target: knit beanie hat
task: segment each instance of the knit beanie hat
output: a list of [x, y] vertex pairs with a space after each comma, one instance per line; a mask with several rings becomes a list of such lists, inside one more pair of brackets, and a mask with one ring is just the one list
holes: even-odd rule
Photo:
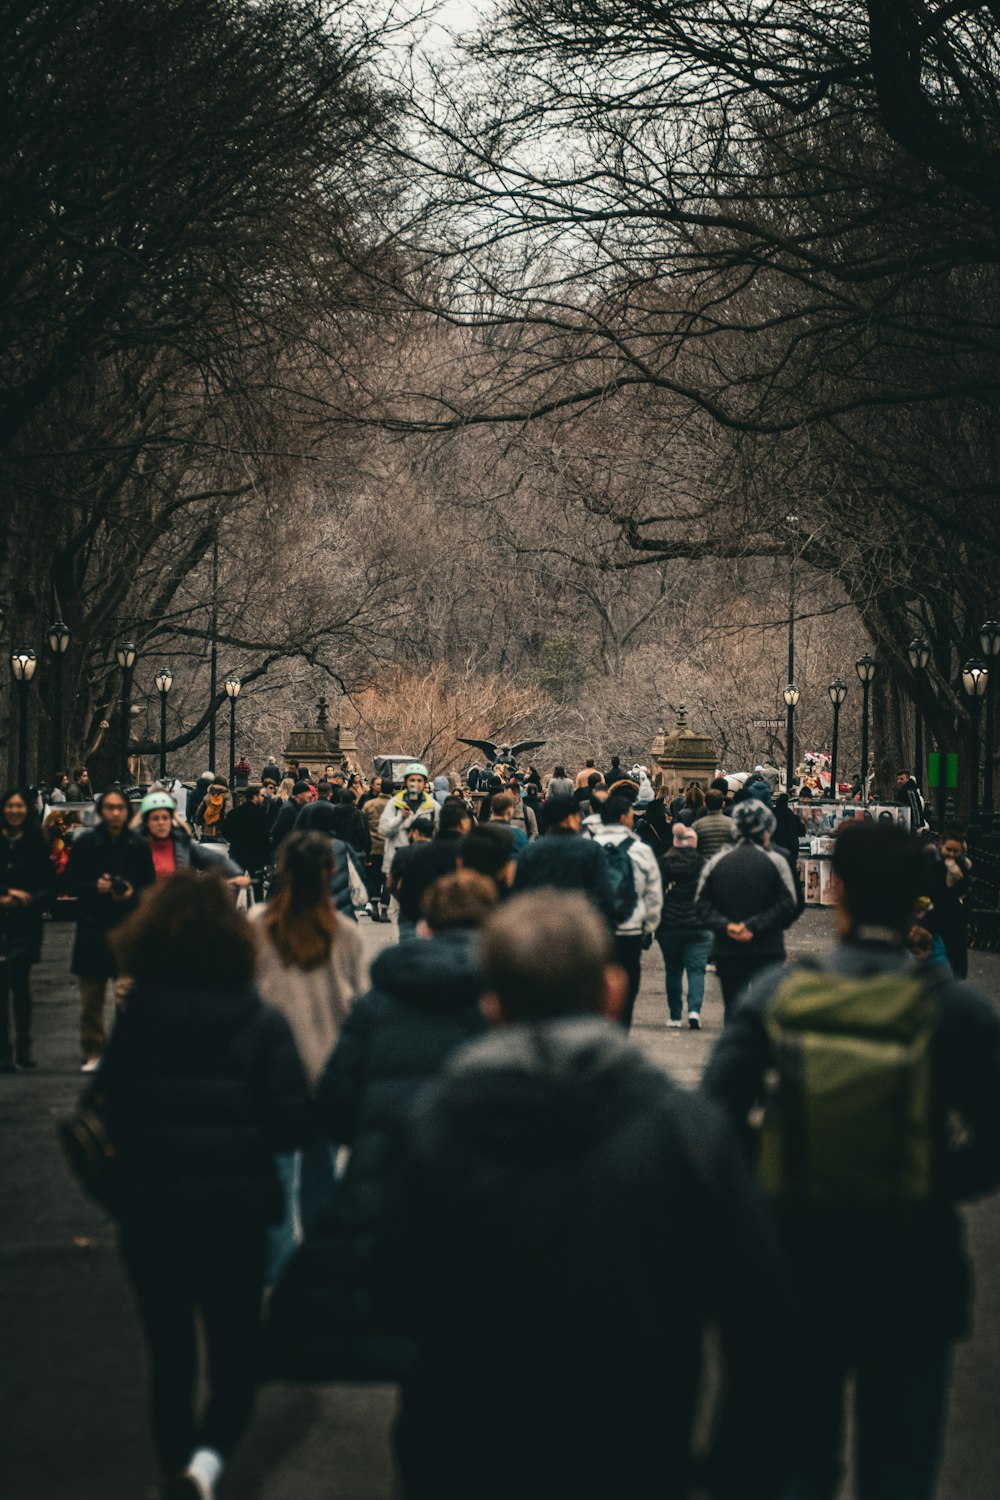
[[673, 844], [675, 848], [686, 847], [696, 848], [698, 843], [698, 835], [696, 829], [679, 822], [674, 822], [672, 832]]
[[736, 805], [732, 815], [735, 831], [738, 839], [760, 844], [766, 835], [773, 834], [776, 827], [776, 820], [773, 813], [762, 801], [750, 798]]

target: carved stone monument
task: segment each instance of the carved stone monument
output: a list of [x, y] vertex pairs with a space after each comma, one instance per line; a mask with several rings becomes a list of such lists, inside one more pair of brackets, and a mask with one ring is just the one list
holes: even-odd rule
[[320, 697], [317, 704], [317, 720], [315, 726], [291, 731], [284, 753], [285, 763], [295, 761], [304, 765], [315, 774], [319, 774], [327, 764], [353, 769], [357, 768], [357, 744], [354, 731], [338, 724], [330, 726], [328, 714], [329, 705], [325, 697]]
[[677, 719], [675, 728], [668, 733], [662, 725], [654, 740], [651, 750], [651, 778], [655, 786], [665, 788], [668, 797], [680, 795], [696, 780], [706, 789], [716, 774], [717, 762], [714, 741], [709, 737], [696, 734], [687, 724], [685, 707], [681, 705], [675, 711]]

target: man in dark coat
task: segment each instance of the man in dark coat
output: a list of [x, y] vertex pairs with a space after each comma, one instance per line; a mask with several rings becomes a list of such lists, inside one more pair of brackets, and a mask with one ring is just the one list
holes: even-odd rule
[[317, 801], [307, 803], [299, 811], [294, 825], [297, 830], [309, 829], [323, 832], [350, 845], [365, 860], [371, 851], [371, 834], [367, 819], [355, 803], [353, 796], [343, 791], [336, 795], [332, 782], [321, 781], [317, 788]]
[[735, 805], [732, 817], [736, 843], [719, 851], [703, 868], [697, 892], [696, 924], [715, 933], [712, 955], [719, 976], [727, 1023], [740, 993], [754, 973], [781, 960], [785, 957], [784, 930], [796, 919], [798, 896], [790, 862], [783, 852], [769, 847], [776, 823], [771, 809], [753, 798]]
[[148, 842], [127, 827], [129, 803], [118, 789], [109, 789], [99, 800], [100, 824], [73, 841], [66, 872], [66, 886], [79, 902], [71, 971], [79, 980], [81, 1004], [81, 1044], [84, 1072], [95, 1072], [107, 1043], [104, 1014], [107, 981], [118, 977], [117, 962], [107, 942], [108, 934], [136, 909], [140, 892], [155, 881], [154, 866]]
[[517, 893], [544, 887], [583, 891], [612, 928], [615, 921], [614, 901], [606, 858], [602, 849], [581, 834], [582, 814], [572, 796], [551, 797], [546, 804], [546, 833], [525, 849], [518, 860], [514, 888]]
[[490, 919], [483, 931], [484, 1011], [496, 1029], [452, 1057], [443, 1078], [417, 1102], [384, 1251], [384, 1273], [413, 1320], [420, 1362], [404, 1384], [398, 1448], [407, 1500], [680, 1500], [697, 1487], [691, 1449], [704, 1326], [713, 1320], [724, 1345], [728, 1388], [705, 1485], [720, 1500], [761, 1500], [774, 1494], [780, 1470], [786, 1318], [777, 1250], [764, 1210], [720, 1116], [672, 1083], [612, 1024], [626, 998], [605, 925], [582, 895], [538, 891], [511, 900]]
[[292, 793], [288, 800], [280, 809], [271, 824], [270, 836], [272, 859], [276, 859], [278, 849], [284, 839], [296, 825], [298, 816], [301, 810], [312, 801], [312, 788], [309, 782], [303, 780], [294, 782]]
[[[714, 1051], [702, 1083], [706, 1093], [726, 1110], [736, 1128], [749, 1137], [748, 1114], [765, 1099], [770, 1110], [790, 1096], [780, 1160], [796, 1164], [793, 1183], [773, 1199], [799, 1304], [801, 1348], [793, 1399], [785, 1415], [796, 1468], [791, 1495], [828, 1500], [841, 1492], [840, 1440], [846, 1376], [854, 1374], [857, 1421], [857, 1495], [887, 1500], [932, 1496], [940, 1449], [953, 1341], [969, 1331], [970, 1278], [955, 1204], [1000, 1186], [1000, 1024], [995, 1009], [969, 986], [939, 977], [930, 965], [924, 999], [931, 1000], [930, 1087], [920, 1087], [930, 1169], [924, 1198], [843, 1202], [813, 1189], [816, 1156], [801, 1137], [806, 1117], [798, 1090], [804, 1054], [818, 1067], [815, 1035], [788, 1049], [771, 1042], [768, 1023], [788, 969], [771, 969], [756, 977]], [[920, 977], [903, 942], [921, 886], [922, 856], [918, 842], [896, 826], [851, 823], [838, 835], [833, 856], [839, 945], [807, 970], [829, 976], [830, 990], [822, 997], [827, 1026], [834, 1017], [838, 982], [871, 987], [869, 1005], [878, 1005], [888, 983]], [[848, 1127], [870, 1161], [880, 1143], [913, 1126], [913, 1098], [900, 1077], [901, 1030], [896, 1025], [893, 1097], [904, 1122], [863, 1121], [867, 1095], [856, 1090], [858, 1116]], [[852, 1146], [831, 1136], [824, 1144], [826, 1160], [842, 1163]]]
[[251, 786], [246, 789], [241, 804], [227, 815], [223, 825], [223, 832], [234, 860], [252, 876], [256, 898], [261, 898], [262, 873], [270, 862], [269, 817], [260, 786]]

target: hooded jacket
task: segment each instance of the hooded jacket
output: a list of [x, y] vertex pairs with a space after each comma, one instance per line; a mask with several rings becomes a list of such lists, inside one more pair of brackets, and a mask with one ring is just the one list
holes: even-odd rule
[[615, 928], [618, 936], [641, 936], [654, 932], [659, 925], [663, 902], [663, 888], [656, 857], [651, 848], [623, 825], [603, 825], [593, 833], [593, 841], [602, 850], [628, 841], [628, 853], [632, 862], [636, 899], [632, 912]]
[[782, 1418], [781, 1384], [786, 1320], [777, 1251], [766, 1216], [719, 1115], [675, 1086], [609, 1022], [585, 1017], [498, 1030], [454, 1056], [443, 1078], [416, 1105], [384, 1266], [414, 1322], [421, 1363], [403, 1393], [410, 1449], [403, 1475], [408, 1492], [451, 1500], [608, 1500], [678, 1500], [691, 1489], [690, 1445], [703, 1327], [711, 1317], [719, 1324], [729, 1375], [712, 1494], [746, 1500], [772, 1494]]
[[407, 801], [405, 788], [391, 798], [379, 817], [378, 832], [383, 840], [383, 869], [386, 874], [390, 872], [395, 854], [409, 843], [409, 825], [416, 816], [428, 817], [436, 824], [439, 811], [438, 805], [425, 786], [420, 803], [412, 809]]
[[[780, 852], [744, 839], [721, 850], [706, 863], [701, 873], [697, 890], [696, 926], [709, 929], [715, 934], [713, 957], [717, 959], [737, 956], [780, 960], [785, 956], [784, 929], [791, 925], [797, 915], [797, 891], [788, 859]], [[741, 943], [729, 938], [726, 929], [730, 922], [744, 922], [754, 935], [752, 942]]]
[[279, 1012], [265, 1005], [253, 989], [207, 990], [192, 986], [140, 984], [131, 993], [118, 1019], [100, 1067], [84, 1097], [104, 1095], [109, 1132], [118, 1150], [125, 1178], [122, 1220], [170, 1224], [189, 1221], [193, 1232], [204, 1232], [210, 1223], [261, 1225], [279, 1219], [283, 1208], [271, 1154], [303, 1145], [313, 1133], [307, 1083], [288, 1022]]
[[705, 860], [698, 849], [690, 847], [678, 847], [670, 850], [659, 862], [665, 892], [662, 919], [660, 925], [661, 930], [674, 929], [697, 929], [696, 900], [698, 884]]
[[333, 1206], [294, 1257], [273, 1297], [265, 1364], [273, 1377], [298, 1379], [395, 1378], [413, 1363], [412, 1343], [402, 1334], [399, 1320], [373, 1288], [373, 1257], [376, 1238], [385, 1226], [389, 1174], [398, 1133], [421, 1089], [440, 1074], [448, 1057], [461, 1044], [481, 1035], [485, 1027], [478, 1008], [480, 981], [474, 934], [457, 930], [428, 940], [410, 939], [381, 953], [371, 968], [372, 990], [357, 1000], [341, 1026], [338, 1042], [320, 1081], [317, 1098], [321, 1129], [333, 1143], [350, 1147], [348, 1165]]

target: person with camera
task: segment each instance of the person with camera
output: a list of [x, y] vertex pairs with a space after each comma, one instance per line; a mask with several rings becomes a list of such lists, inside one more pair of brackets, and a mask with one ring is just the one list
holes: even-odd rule
[[147, 840], [127, 827], [130, 809], [125, 795], [117, 788], [109, 788], [98, 801], [99, 825], [83, 834], [72, 844], [65, 883], [80, 904], [70, 972], [78, 978], [80, 987], [82, 1072], [95, 1073], [107, 1044], [104, 1014], [107, 981], [119, 979], [118, 963], [108, 943], [108, 937], [136, 908], [140, 891], [155, 882], [153, 858]]

